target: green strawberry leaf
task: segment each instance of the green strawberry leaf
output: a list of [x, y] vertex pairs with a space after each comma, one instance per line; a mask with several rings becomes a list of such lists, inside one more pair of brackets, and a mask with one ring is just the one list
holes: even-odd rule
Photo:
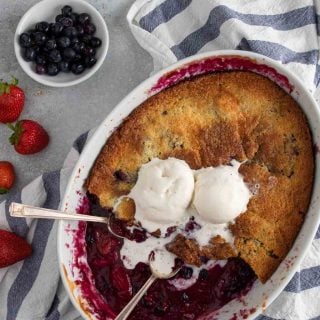
[[4, 188], [0, 188], [0, 194], [6, 194], [8, 191], [8, 189]]
[[19, 80], [13, 76], [12, 77], [12, 81], [11, 79], [10, 85], [17, 86], [19, 82]]
[[12, 130], [13, 130], [13, 132], [11, 136], [9, 138], [9, 142], [13, 145], [17, 145], [19, 143], [21, 135], [24, 131], [21, 121], [18, 121], [15, 125], [11, 124], [7, 124], [8, 128]]
[[18, 85], [18, 79], [12, 76], [12, 79], [10, 83], [5, 82], [2, 80], [0, 80], [0, 95], [4, 94], [5, 93], [9, 94], [10, 92], [10, 86], [14, 86]]
[[7, 93], [8, 86], [7, 83], [1, 81], [0, 84], [0, 95], [5, 94], [3, 93]]

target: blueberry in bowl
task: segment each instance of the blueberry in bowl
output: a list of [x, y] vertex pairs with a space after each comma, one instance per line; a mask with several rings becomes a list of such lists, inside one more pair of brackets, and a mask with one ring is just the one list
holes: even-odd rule
[[20, 21], [16, 30], [14, 43], [16, 56], [21, 66], [26, 73], [35, 80], [48, 86], [61, 87], [74, 85], [86, 80], [96, 72], [102, 64], [105, 58], [108, 49], [109, 39], [107, 27], [104, 20], [98, 11], [88, 3], [82, 0], [71, 0], [67, 2], [61, 0], [53, 2], [48, 0], [43, 0], [27, 11]]
[[[71, 6], [65, 5], [61, 10], [61, 14], [58, 14], [50, 28], [49, 22], [45, 21], [38, 22], [35, 26], [35, 30], [26, 31], [19, 36], [19, 43], [22, 49], [26, 49], [23, 54], [23, 58], [27, 61], [36, 61], [35, 69], [38, 74], [42, 74], [47, 73], [48, 75], [55, 76], [61, 71], [59, 66], [55, 66], [55, 72], [51, 72], [52, 66], [46, 69], [50, 63], [58, 63], [64, 60], [70, 62], [74, 62], [72, 69], [63, 68], [64, 73], [71, 70], [74, 74], [80, 74], [87, 68], [92, 68], [96, 61], [94, 60], [88, 64], [80, 64], [73, 61], [75, 57], [75, 51], [70, 47], [72, 41], [77, 42], [87, 38], [87, 46], [80, 53], [82, 61], [87, 56], [96, 56], [96, 50], [89, 46], [93, 43], [95, 48], [100, 47], [102, 42], [100, 38], [96, 37], [92, 40], [88, 35], [92, 35], [96, 32], [96, 28], [95, 24], [91, 22], [91, 16], [86, 13], [79, 14], [74, 12]], [[41, 57], [40, 62], [41, 68], [37, 62], [37, 57]], [[74, 20], [69, 16], [74, 13]], [[38, 52], [35, 48], [39, 48]], [[80, 33], [77, 32], [79, 28]]]

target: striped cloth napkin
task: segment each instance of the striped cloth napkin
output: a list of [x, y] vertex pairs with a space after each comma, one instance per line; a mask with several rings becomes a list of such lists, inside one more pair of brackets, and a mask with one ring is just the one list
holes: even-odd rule
[[53, 209], [58, 209], [67, 185], [68, 179], [79, 156], [87, 140], [95, 130], [91, 131], [80, 136], [75, 142], [65, 161], [62, 169], [44, 174], [33, 181], [18, 193], [9, 195], [6, 200], [0, 204], [0, 229], [10, 230], [23, 237], [32, 245], [33, 253], [31, 257], [10, 267], [0, 269], [0, 320], [77, 320], [83, 319], [72, 305], [65, 290], [59, 275], [57, 252], [57, 232], [58, 222], [51, 220], [42, 220], [18, 218], [14, 218], [9, 215], [8, 209], [11, 202], [16, 202]]
[[139, 44], [153, 56], [155, 70], [163, 68], [183, 58], [199, 53], [212, 50], [235, 49], [253, 51], [267, 56], [281, 62], [303, 80], [305, 84], [310, 90], [314, 91], [320, 79], [319, 62], [320, 23], [319, 15], [320, 9], [320, 2], [316, 0], [289, 1], [285, 0], [243, 0], [239, 1], [227, 0], [138, 0], [132, 6], [127, 17], [132, 32]]
[[[204, 0], [139, 0], [133, 4], [128, 14], [128, 21], [131, 29], [137, 40], [153, 57], [155, 70], [159, 69], [180, 59], [198, 52], [216, 49], [241, 49], [252, 50], [269, 56], [284, 63], [301, 78], [312, 92], [318, 83], [318, 60], [317, 5], [311, 1], [263, 0], [222, 1]], [[57, 222], [46, 220], [19, 219], [10, 217], [7, 209], [12, 201], [55, 209], [59, 207], [69, 176], [87, 140], [92, 134], [93, 130], [77, 138], [61, 170], [47, 173], [36, 179], [18, 193], [9, 195], [6, 201], [0, 203], [0, 228], [11, 230], [28, 240], [33, 246], [33, 256], [8, 268], [0, 269], [0, 320], [72, 320], [81, 318], [70, 302], [59, 277], [56, 247]], [[283, 292], [258, 320], [286, 319], [295, 320], [320, 320], [320, 304], [318, 300], [320, 293], [320, 229], [299, 270]]]

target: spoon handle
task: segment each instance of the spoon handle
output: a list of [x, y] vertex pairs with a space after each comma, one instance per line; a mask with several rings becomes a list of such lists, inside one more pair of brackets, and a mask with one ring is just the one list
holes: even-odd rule
[[35, 207], [18, 203], [12, 202], [9, 208], [10, 215], [14, 217], [35, 218], [53, 219], [64, 220], [72, 220], [87, 221], [107, 223], [107, 218], [88, 215], [78, 214], [72, 213], [68, 213], [61, 211]]
[[157, 278], [152, 274], [142, 287], [140, 289], [137, 293], [130, 301], [122, 310], [115, 319], [116, 320], [126, 320], [133, 310], [137, 304], [141, 299], [150, 286], [152, 285]]

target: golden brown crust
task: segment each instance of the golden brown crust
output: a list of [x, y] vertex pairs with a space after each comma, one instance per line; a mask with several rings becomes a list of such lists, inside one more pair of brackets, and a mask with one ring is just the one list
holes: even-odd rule
[[138, 171], [142, 164], [155, 157], [163, 158], [176, 157], [185, 160], [193, 169], [229, 163], [232, 158], [246, 162], [240, 166], [240, 171], [249, 185], [259, 187], [257, 194], [250, 200], [247, 211], [237, 218], [231, 229], [235, 237], [235, 248], [240, 256], [250, 265], [263, 283], [268, 279], [289, 251], [300, 228], [309, 204], [312, 189], [314, 164], [311, 138], [307, 122], [302, 111], [294, 100], [273, 82], [262, 76], [249, 72], [238, 71], [205, 75], [182, 82], [155, 95], [134, 110], [116, 131], [111, 135], [99, 156], [86, 183], [89, 193], [96, 195], [103, 207], [113, 207], [118, 197], [128, 193], [136, 181]]
[[195, 239], [189, 239], [179, 233], [172, 242], [166, 245], [167, 250], [175, 254], [185, 262], [193, 265], [200, 266], [203, 264], [203, 259], [213, 259], [224, 260], [233, 257], [237, 256], [236, 250], [233, 249], [231, 245], [224, 240], [221, 236], [217, 236], [211, 239], [210, 243], [208, 245], [201, 247], [198, 244]]

